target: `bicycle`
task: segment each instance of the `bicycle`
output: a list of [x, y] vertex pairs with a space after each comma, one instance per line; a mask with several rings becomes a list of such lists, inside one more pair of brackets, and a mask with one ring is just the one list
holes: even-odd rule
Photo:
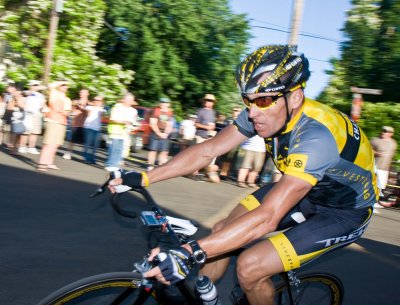
[[[38, 305], [79, 305], [95, 304], [100, 305], [123, 305], [127, 304], [136, 305], [144, 304], [149, 305], [153, 304], [166, 305], [204, 305], [195, 291], [194, 284], [199, 270], [197, 266], [193, 267], [187, 278], [173, 286], [166, 286], [152, 279], [143, 278], [142, 274], [152, 267], [145, 256], [142, 261], [135, 262], [133, 271], [127, 272], [115, 272], [96, 275], [76, 281], [52, 293], [39, 302]], [[281, 305], [310, 305], [314, 304], [329, 305], [341, 305], [344, 293], [341, 281], [333, 275], [325, 273], [310, 273], [298, 274], [294, 271], [280, 273], [274, 280], [276, 287], [275, 303]], [[166, 248], [174, 248], [186, 242], [190, 237], [196, 233], [198, 226], [194, 221], [171, 217], [167, 215], [158, 205], [146, 189], [139, 188], [129, 190], [141, 194], [152, 211], [142, 211], [140, 216], [145, 226], [151, 228], [150, 234], [156, 233], [155, 243], [148, 248], [160, 245]], [[237, 283], [231, 291], [231, 304], [242, 305], [248, 304], [247, 299]], [[122, 209], [119, 203], [120, 194], [114, 194], [111, 198], [112, 206], [117, 213], [125, 217], [136, 218], [136, 213]], [[91, 197], [104, 193], [109, 181], [107, 180]], [[240, 248], [234, 255], [240, 254]]]

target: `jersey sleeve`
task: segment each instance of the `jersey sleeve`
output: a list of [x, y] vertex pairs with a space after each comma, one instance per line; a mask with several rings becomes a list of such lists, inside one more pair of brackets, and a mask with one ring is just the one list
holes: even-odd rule
[[233, 125], [237, 127], [238, 131], [247, 137], [252, 137], [256, 135], [256, 132], [253, 124], [249, 118], [247, 109], [244, 109], [238, 116], [233, 123]]
[[324, 177], [325, 172], [340, 160], [337, 144], [334, 138], [327, 128], [318, 124], [310, 124], [305, 131], [295, 131], [290, 140], [289, 149], [285, 174], [297, 177], [308, 182], [312, 185], [314, 185]]

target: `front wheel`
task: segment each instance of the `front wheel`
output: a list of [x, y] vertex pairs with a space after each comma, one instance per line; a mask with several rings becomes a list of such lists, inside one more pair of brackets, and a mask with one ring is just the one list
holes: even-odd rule
[[115, 272], [111, 273], [101, 274], [86, 278], [70, 284], [54, 292], [38, 303], [38, 305], [98, 305], [123, 305], [132, 304], [137, 305], [141, 304], [146, 305], [154, 305], [158, 304], [151, 295], [150, 292], [140, 287], [141, 277], [138, 273], [130, 272]]
[[283, 305], [341, 305], [343, 298], [343, 287], [339, 279], [338, 279], [332, 275], [326, 274], [319, 274], [316, 273], [310, 274], [299, 275], [300, 282], [297, 287], [295, 286], [291, 286], [291, 290], [293, 299], [293, 304], [290, 301], [286, 283], [279, 284], [276, 289], [275, 304]]

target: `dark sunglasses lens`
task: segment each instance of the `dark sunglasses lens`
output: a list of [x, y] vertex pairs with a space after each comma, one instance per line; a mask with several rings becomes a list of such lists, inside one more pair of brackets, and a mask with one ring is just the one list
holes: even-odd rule
[[255, 105], [261, 108], [265, 108], [271, 105], [273, 102], [274, 101], [272, 97], [267, 96], [265, 97], [261, 97], [254, 100]]

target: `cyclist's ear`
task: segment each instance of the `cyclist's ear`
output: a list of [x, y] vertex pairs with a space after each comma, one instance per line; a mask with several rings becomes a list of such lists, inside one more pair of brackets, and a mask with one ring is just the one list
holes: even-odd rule
[[301, 107], [305, 97], [304, 94], [303, 90], [299, 88], [299, 89], [296, 90], [288, 94], [288, 98], [292, 107], [292, 109], [296, 109]]

